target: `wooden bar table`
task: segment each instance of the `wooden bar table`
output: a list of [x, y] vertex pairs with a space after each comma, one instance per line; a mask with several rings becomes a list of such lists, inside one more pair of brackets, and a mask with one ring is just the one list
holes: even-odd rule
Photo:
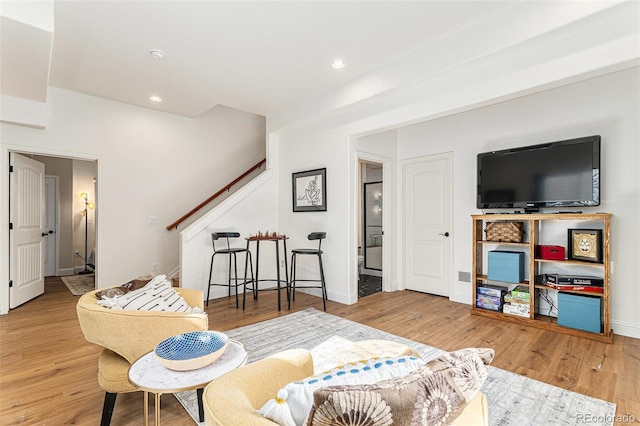
[[[258, 300], [259, 282], [276, 282], [277, 286], [278, 311], [281, 311], [281, 283], [285, 283], [285, 288], [287, 292], [287, 301], [290, 298], [289, 287], [286, 240], [289, 238], [285, 235], [272, 234], [260, 235], [247, 237], [247, 250], [249, 250], [251, 242], [255, 242], [256, 251], [255, 254], [255, 269], [254, 280], [250, 282], [254, 300]], [[259, 279], [260, 245], [260, 241], [269, 241], [275, 243], [276, 278], [271, 278]], [[285, 271], [285, 279], [281, 280], [280, 267], [280, 242], [282, 242]], [[243, 295], [243, 310], [245, 309], [246, 287], [246, 280]], [[245, 259], [245, 271], [248, 263]]]

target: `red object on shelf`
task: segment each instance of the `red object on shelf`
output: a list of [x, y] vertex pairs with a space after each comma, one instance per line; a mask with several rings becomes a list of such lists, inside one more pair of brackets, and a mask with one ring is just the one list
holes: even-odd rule
[[536, 245], [536, 257], [541, 259], [550, 260], [565, 260], [565, 248], [561, 246], [547, 245]]

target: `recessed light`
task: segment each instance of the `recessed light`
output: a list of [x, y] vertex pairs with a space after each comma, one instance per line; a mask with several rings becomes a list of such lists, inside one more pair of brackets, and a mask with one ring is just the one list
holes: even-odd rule
[[150, 54], [152, 57], [153, 58], [159, 60], [163, 59], [165, 54], [162, 50], [156, 49], [152, 49], [151, 51], [150, 49]]
[[150, 96], [150, 101], [160, 103], [158, 102], [162, 102], [162, 98], [158, 96]]
[[340, 69], [345, 67], [346, 65], [345, 61], [343, 60], [336, 60], [332, 63], [332, 67], [336, 69]]

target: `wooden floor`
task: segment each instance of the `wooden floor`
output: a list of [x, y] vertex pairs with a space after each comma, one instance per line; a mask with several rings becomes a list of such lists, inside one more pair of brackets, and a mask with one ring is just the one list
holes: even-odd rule
[[[453, 350], [465, 347], [490, 347], [496, 350], [494, 366], [567, 389], [617, 403], [617, 416], [640, 423], [640, 340], [617, 336], [611, 345], [471, 315], [467, 305], [450, 302], [445, 298], [407, 291], [379, 293], [363, 298], [356, 304], [350, 306], [329, 302], [327, 312], [445, 350]], [[79, 297], [71, 295], [59, 278], [47, 279], [45, 294], [0, 317], [0, 425], [99, 425], [104, 395], [97, 383], [97, 359], [100, 348], [83, 340], [74, 308]], [[211, 301], [208, 308], [210, 328], [222, 331], [287, 314], [287, 310], [277, 313], [275, 292], [266, 292], [257, 303], [252, 300], [245, 311], [237, 310], [231, 298]], [[142, 393], [120, 394], [116, 403], [112, 425], [140, 425], [142, 421]], [[166, 394], [162, 399], [161, 422], [165, 425], [193, 425], [191, 419], [172, 396]], [[292, 311], [313, 307], [322, 310], [321, 299], [298, 292]]]

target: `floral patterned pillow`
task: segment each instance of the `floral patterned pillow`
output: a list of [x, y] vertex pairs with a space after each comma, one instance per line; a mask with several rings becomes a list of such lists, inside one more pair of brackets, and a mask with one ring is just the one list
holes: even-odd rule
[[308, 417], [307, 426], [347, 425], [366, 424], [381, 426], [392, 425], [396, 426], [407, 425], [416, 426], [449, 424], [459, 416], [468, 402], [475, 396], [488, 374], [487, 368], [494, 356], [494, 350], [487, 348], [468, 348], [446, 354], [429, 362], [419, 370], [402, 377], [383, 381], [369, 385], [341, 385], [322, 388], [314, 391], [314, 404]]

